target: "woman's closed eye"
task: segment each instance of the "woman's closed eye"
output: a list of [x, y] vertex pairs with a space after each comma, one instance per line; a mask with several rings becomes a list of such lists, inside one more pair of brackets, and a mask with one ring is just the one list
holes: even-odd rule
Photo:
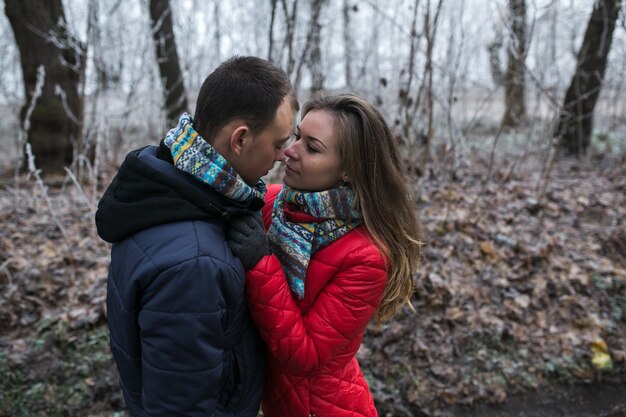
[[[306, 146], [305, 147], [307, 152], [312, 154], [313, 153], [318, 153], [321, 151], [311, 143], [315, 142], [309, 139], [311, 138], [305, 137], [305, 142]], [[294, 131], [293, 134], [294, 142], [296, 142], [302, 139], [301, 133], [298, 125]]]

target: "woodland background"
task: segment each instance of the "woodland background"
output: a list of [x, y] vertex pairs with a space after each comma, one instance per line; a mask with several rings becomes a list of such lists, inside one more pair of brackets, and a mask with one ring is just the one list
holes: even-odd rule
[[[4, 150], [0, 173], [0, 416], [126, 416], [109, 350], [104, 301], [110, 247], [97, 237], [93, 219], [98, 200], [128, 150], [158, 142], [182, 110], [193, 111], [195, 96], [206, 74], [233, 54], [262, 56], [283, 67], [296, 86], [301, 103], [315, 90], [355, 91], [378, 105], [398, 135], [424, 233], [424, 258], [416, 277], [415, 312], [407, 310], [389, 324], [368, 327], [359, 358], [382, 416], [626, 416], [626, 65], [626, 8], [621, 0], [243, 0], [4, 0], [0, 23], [0, 144]], [[267, 180], [280, 181], [281, 167], [277, 166]]]

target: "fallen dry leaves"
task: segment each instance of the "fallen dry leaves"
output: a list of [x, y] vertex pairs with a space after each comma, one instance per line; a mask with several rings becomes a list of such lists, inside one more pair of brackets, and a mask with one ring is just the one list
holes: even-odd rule
[[[500, 403], [511, 393], [557, 382], [626, 381], [624, 354], [626, 338], [626, 170], [621, 161], [590, 163], [564, 161], [556, 165], [542, 199], [537, 191], [538, 174], [522, 174], [498, 183], [498, 171], [494, 180], [484, 183], [485, 170], [480, 163], [461, 169], [457, 182], [438, 178], [422, 179], [416, 187], [418, 207], [424, 229], [424, 260], [418, 275], [415, 301], [416, 313], [408, 311], [395, 322], [381, 328], [371, 327], [359, 356], [376, 396], [379, 411], [392, 415], [435, 415], [449, 404], [471, 404], [477, 401]], [[393, 344], [385, 343], [390, 334], [396, 334]], [[605, 351], [598, 351], [598, 345], [607, 347]]]
[[[598, 163], [561, 162], [555, 166], [543, 197], [537, 194], [538, 173], [501, 174], [498, 168], [486, 183], [484, 162], [460, 167], [453, 181], [444, 173], [420, 180], [414, 190], [424, 230], [423, 262], [418, 273], [414, 305], [417, 313], [408, 311], [382, 328], [370, 325], [358, 356], [382, 415], [433, 415], [450, 404], [470, 404], [477, 401], [502, 402], [513, 392], [557, 382], [612, 380], [626, 381], [626, 200], [626, 171], [623, 162], [606, 160]], [[64, 237], [36, 188], [24, 184], [19, 191], [8, 185], [0, 193], [0, 342], [10, 348], [10, 360], [17, 365], [25, 348], [23, 340], [47, 319], [61, 320], [77, 332], [84, 328], [104, 325], [106, 286], [109, 246], [98, 239], [94, 229], [92, 207], [99, 196], [95, 195], [89, 205], [71, 185], [49, 191], [54, 211], [65, 233]]]
[[104, 302], [106, 294], [106, 282], [109, 254], [109, 247], [97, 237], [93, 223], [93, 214], [72, 189], [49, 190], [54, 206], [53, 211], [63, 226], [66, 238], [53, 220], [51, 212], [46, 205], [37, 199], [37, 189], [23, 188], [17, 191], [11, 187], [0, 192], [0, 205], [2, 212], [2, 228], [0, 232], [0, 290], [2, 294], [0, 301], [0, 334], [15, 336], [27, 331], [44, 316], [57, 317], [75, 327], [104, 323]]

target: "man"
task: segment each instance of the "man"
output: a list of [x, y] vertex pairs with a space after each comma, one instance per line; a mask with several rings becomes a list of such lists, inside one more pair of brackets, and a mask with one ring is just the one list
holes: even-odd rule
[[284, 159], [283, 146], [291, 135], [298, 105], [293, 88], [285, 73], [268, 62], [254, 57], [235, 57], [223, 63], [207, 77], [199, 93], [194, 118], [183, 113], [177, 126], [170, 131], [158, 146], [149, 146], [129, 153], [98, 205], [96, 223], [99, 235], [105, 240], [113, 243], [108, 282], [107, 306], [111, 349], [119, 372], [125, 401], [132, 416], [257, 416], [262, 392], [265, 360], [262, 344], [247, 311], [244, 288], [244, 267], [233, 255], [224, 238], [228, 218], [253, 214], [262, 207], [265, 187], [261, 179], [276, 162]]

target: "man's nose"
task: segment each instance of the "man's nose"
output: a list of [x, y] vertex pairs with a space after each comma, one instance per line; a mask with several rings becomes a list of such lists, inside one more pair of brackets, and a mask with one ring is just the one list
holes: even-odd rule
[[281, 148], [277, 153], [275, 157], [275, 162], [280, 162], [285, 160], [286, 158], [286, 154], [285, 149], [283, 149]]

